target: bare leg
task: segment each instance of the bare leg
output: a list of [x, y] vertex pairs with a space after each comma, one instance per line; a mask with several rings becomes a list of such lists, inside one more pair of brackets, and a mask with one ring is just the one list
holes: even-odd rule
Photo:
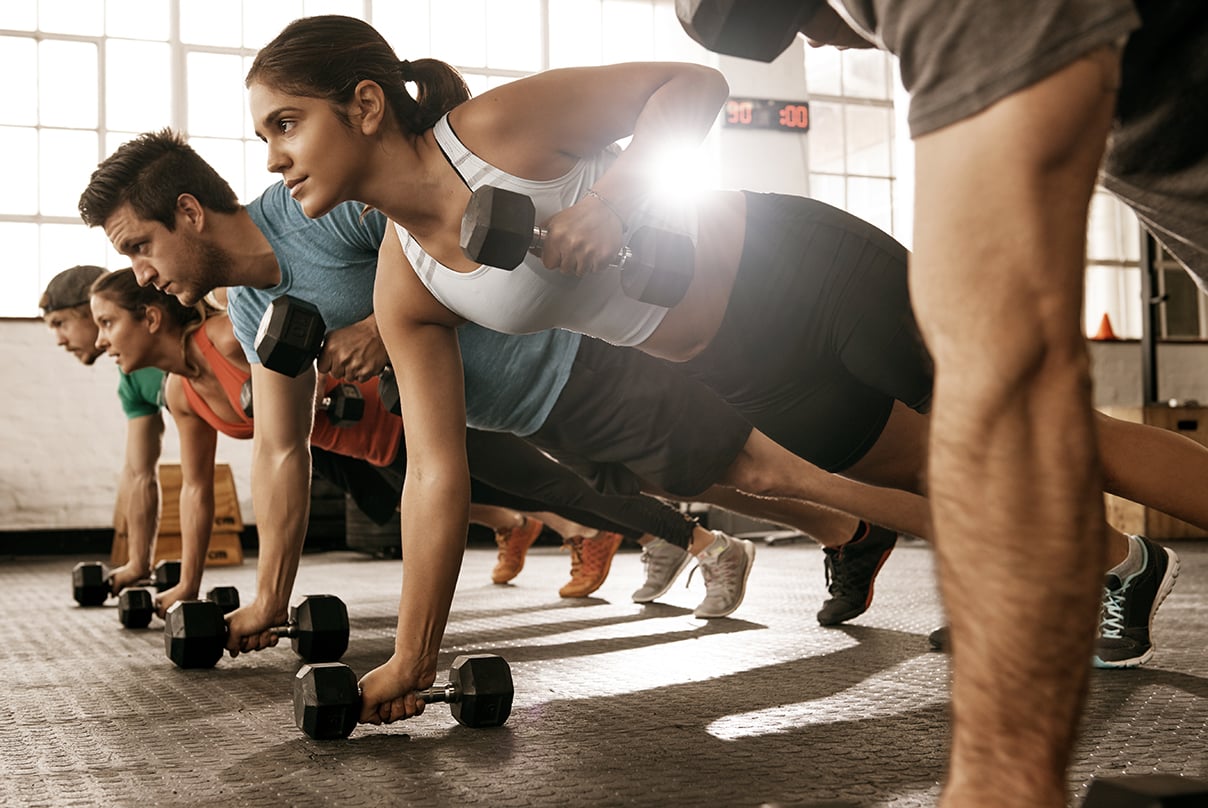
[[1208, 500], [1188, 480], [1208, 480], [1208, 449], [1187, 437], [1157, 427], [1123, 421], [1096, 413], [1095, 424], [1098, 431], [1100, 452], [1104, 468], [1105, 488], [1108, 492], [1145, 505], [1208, 530]]
[[791, 453], [756, 429], [719, 484], [739, 489], [757, 497], [796, 499], [862, 519], [905, 534], [926, 538], [932, 535], [929, 506], [923, 497], [904, 491], [868, 485], [826, 472]]
[[859, 519], [852, 515], [795, 499], [758, 497], [737, 489], [715, 486], [693, 499], [738, 513], [790, 527], [799, 531], [826, 547], [837, 547], [849, 541], [857, 530]]
[[550, 512], [539, 512], [532, 515], [542, 520], [547, 526], [564, 539], [576, 536], [584, 538], [593, 538], [601, 531], [575, 522]]
[[[910, 288], [922, 330], [936, 361], [935, 402], [931, 428], [930, 483], [941, 587], [950, 621], [953, 650], [952, 708], [954, 721], [950, 774], [941, 804], [946, 807], [1053, 808], [1066, 805], [1065, 773], [1084, 700], [1104, 566], [1102, 486], [1091, 407], [1089, 368], [1080, 323], [1087, 210], [1113, 106], [1111, 61], [1087, 57], [970, 118], [917, 139], [916, 236]], [[1029, 569], [1029, 586], [1020, 588], [1017, 570]], [[1034, 137], [1043, 120], [1045, 138]]]
[[471, 503], [469, 522], [483, 525], [498, 533], [522, 526], [525, 520], [524, 514], [509, 508], [499, 506]]

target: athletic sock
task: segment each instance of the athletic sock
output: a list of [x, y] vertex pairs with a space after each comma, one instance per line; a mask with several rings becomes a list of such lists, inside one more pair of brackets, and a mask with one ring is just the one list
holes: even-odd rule
[[1132, 575], [1141, 570], [1143, 565], [1144, 551], [1139, 538], [1132, 535], [1127, 535], [1129, 548], [1127, 557], [1118, 565], [1109, 570], [1107, 574], [1115, 574], [1120, 581], [1126, 580]]

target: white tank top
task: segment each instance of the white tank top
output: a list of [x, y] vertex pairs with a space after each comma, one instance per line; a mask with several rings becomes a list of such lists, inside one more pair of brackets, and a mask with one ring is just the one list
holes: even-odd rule
[[[530, 333], [557, 327], [601, 338], [616, 345], [630, 346], [642, 343], [658, 326], [668, 309], [629, 298], [622, 289], [619, 269], [609, 269], [578, 279], [545, 269], [539, 258], [530, 255], [512, 271], [485, 266], [468, 273], [454, 271], [428, 255], [401, 225], [395, 225], [406, 256], [429, 291], [452, 312], [470, 321], [503, 333]], [[489, 165], [466, 148], [452, 130], [445, 115], [434, 125], [434, 137], [450, 162], [472, 191], [486, 184], [522, 193], [533, 199], [538, 225], [579, 200], [620, 153], [615, 145], [579, 163], [557, 180], [537, 181], [518, 178]], [[695, 241], [695, 212], [640, 211], [627, 224], [629, 234], [646, 224], [687, 234]]]

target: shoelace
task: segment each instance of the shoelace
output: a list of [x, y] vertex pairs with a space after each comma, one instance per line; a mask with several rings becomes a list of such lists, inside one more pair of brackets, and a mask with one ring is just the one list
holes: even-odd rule
[[709, 561], [702, 561], [699, 556], [696, 565], [689, 574], [685, 587], [688, 587], [695, 573], [699, 568], [707, 590], [715, 581], [722, 582], [727, 578], [734, 568], [724, 567], [719, 563], [720, 555], [716, 559]]
[[1125, 586], [1114, 589], [1110, 587], [1105, 587], [1101, 615], [1101, 637], [1112, 639], [1121, 639], [1124, 628], [1124, 621], [1123, 608], [1125, 597]]

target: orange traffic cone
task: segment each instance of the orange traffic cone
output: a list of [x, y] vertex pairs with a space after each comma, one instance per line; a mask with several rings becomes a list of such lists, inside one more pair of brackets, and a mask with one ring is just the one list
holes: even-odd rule
[[1104, 313], [1097, 332], [1091, 338], [1092, 340], [1103, 341], [1116, 340], [1118, 339], [1113, 330], [1108, 313]]

